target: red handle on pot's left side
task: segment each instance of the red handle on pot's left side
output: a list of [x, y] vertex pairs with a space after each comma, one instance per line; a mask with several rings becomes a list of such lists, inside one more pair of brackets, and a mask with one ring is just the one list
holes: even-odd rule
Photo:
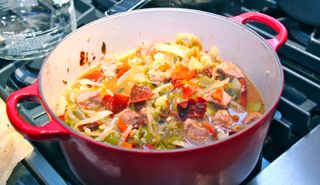
[[256, 12], [247, 12], [234, 17], [231, 17], [231, 19], [242, 24], [244, 24], [251, 21], [255, 21], [258, 22], [263, 23], [269, 26], [277, 32], [277, 36], [276, 37], [271, 39], [267, 39], [267, 42], [277, 51], [279, 50], [281, 46], [283, 46], [287, 39], [288, 35], [287, 29], [286, 29], [284, 25], [274, 18], [265, 14], [260, 13]]
[[41, 140], [57, 138], [62, 138], [68, 135], [68, 130], [62, 126], [55, 120], [50, 120], [46, 125], [42, 126], [34, 126], [30, 124], [23, 119], [21, 117], [18, 111], [17, 106], [20, 100], [27, 98], [36, 97], [42, 101], [41, 98], [38, 88], [38, 82], [35, 82], [35, 83], [29, 86], [14, 92], [9, 96], [6, 102], [6, 105], [8, 117], [14, 127], [20, 132], [24, 135], [33, 140]]

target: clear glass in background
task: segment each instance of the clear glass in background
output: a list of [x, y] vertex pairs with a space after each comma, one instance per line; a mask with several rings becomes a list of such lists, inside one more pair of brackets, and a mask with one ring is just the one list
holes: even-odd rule
[[11, 60], [27, 60], [38, 59], [46, 56], [56, 44], [68, 34], [76, 29], [76, 20], [73, 0], [0, 0], [0, 58]]

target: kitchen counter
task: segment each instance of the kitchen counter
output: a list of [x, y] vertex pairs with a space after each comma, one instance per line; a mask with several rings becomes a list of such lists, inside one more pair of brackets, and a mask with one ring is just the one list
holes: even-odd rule
[[284, 153], [278, 158], [274, 161], [250, 182], [249, 185], [294, 185], [312, 185], [319, 184], [320, 180], [320, 139], [320, 124], [312, 131], [307, 135], [300, 140], [288, 150]]

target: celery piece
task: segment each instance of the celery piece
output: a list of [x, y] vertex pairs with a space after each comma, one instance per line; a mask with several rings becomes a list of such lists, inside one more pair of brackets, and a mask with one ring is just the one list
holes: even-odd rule
[[239, 95], [240, 91], [240, 89], [235, 88], [233, 84], [231, 83], [227, 83], [224, 87], [225, 92], [229, 94], [231, 97], [235, 97]]
[[159, 150], [164, 150], [169, 149], [162, 143], [156, 148]]
[[161, 136], [158, 134], [154, 136], [152, 140], [152, 144], [155, 145], [159, 145], [161, 142]]
[[214, 115], [217, 111], [216, 107], [211, 103], [208, 103], [208, 105], [206, 109], [206, 112], [211, 115]]
[[140, 126], [136, 134], [134, 135], [133, 140], [134, 144], [138, 145], [142, 145], [143, 144], [141, 140], [141, 136], [142, 130], [143, 130], [141, 126]]
[[134, 141], [134, 143], [141, 145], [149, 143], [150, 144], [152, 143], [153, 135], [149, 132], [148, 127], [144, 126], [140, 126], [138, 130], [133, 139]]
[[109, 134], [106, 138], [105, 141], [113, 145], [118, 145], [120, 142], [120, 136], [119, 135], [115, 133], [113, 133]]
[[199, 76], [198, 84], [199, 86], [204, 87], [205, 87], [215, 82], [215, 80], [210, 78], [206, 76], [201, 76], [200, 78]]
[[76, 123], [70, 119], [67, 119], [63, 121], [65, 122], [65, 123], [71, 127], [74, 127]]
[[248, 102], [247, 104], [247, 108], [246, 108], [248, 112], [259, 112], [261, 108], [261, 106], [262, 106], [260, 102]]
[[181, 134], [182, 130], [181, 128], [171, 129], [167, 128], [163, 130], [164, 134], [162, 136], [162, 142], [164, 146], [165, 144], [166, 148], [171, 149], [176, 148], [176, 146], [171, 143], [176, 140], [181, 140], [183, 139], [178, 136], [183, 134]]
[[169, 144], [165, 146], [167, 147], [165, 148], [170, 149], [176, 149], [176, 145], [170, 144]]

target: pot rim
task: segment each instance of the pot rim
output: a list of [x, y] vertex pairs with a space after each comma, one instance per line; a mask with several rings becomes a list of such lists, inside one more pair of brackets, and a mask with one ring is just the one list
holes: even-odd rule
[[[50, 53], [45, 59], [42, 66], [40, 70], [38, 79], [39, 81], [38, 86], [41, 98], [42, 98], [43, 104], [51, 118], [58, 121], [60, 125], [62, 125], [69, 132], [68, 135], [73, 135], [93, 144], [103, 147], [121, 152], [135, 153], [146, 154], [165, 154], [191, 152], [204, 149], [211, 147], [217, 147], [232, 141], [247, 133], [252, 132], [260, 127], [269, 118], [269, 114], [273, 114], [280, 99], [284, 86], [284, 75], [281, 63], [279, 58], [275, 50], [268, 43], [264, 38], [250, 28], [227, 17], [204, 11], [191, 9], [181, 8], [147, 8], [145, 9], [133, 10], [129, 12], [125, 12], [101, 18], [97, 20], [87, 24], [68, 35], [63, 39], [60, 42]], [[44, 71], [45, 65], [50, 61], [49, 59], [55, 50], [59, 47], [70, 37], [81, 31], [86, 28], [105, 21], [105, 20], [114, 19], [120, 18], [132, 14], [140, 14], [146, 12], [183, 12], [202, 15], [207, 16], [229, 22], [235, 26], [240, 26], [243, 30], [248, 32], [253, 35], [263, 43], [269, 51], [273, 53], [274, 61], [278, 67], [280, 75], [280, 81], [281, 87], [277, 93], [277, 98], [275, 98], [271, 105], [260, 118], [252, 123], [246, 128], [224, 139], [216, 141], [215, 142], [197, 146], [188, 148], [164, 150], [144, 150], [131, 148], [131, 149], [123, 148], [125, 147], [114, 146], [110, 144], [95, 140], [92, 138], [79, 133], [67, 125], [64, 121], [60, 120], [56, 114], [52, 111], [48, 104], [43, 95], [42, 84], [42, 80], [41, 78]], [[266, 124], [270, 124], [269, 122]]]

